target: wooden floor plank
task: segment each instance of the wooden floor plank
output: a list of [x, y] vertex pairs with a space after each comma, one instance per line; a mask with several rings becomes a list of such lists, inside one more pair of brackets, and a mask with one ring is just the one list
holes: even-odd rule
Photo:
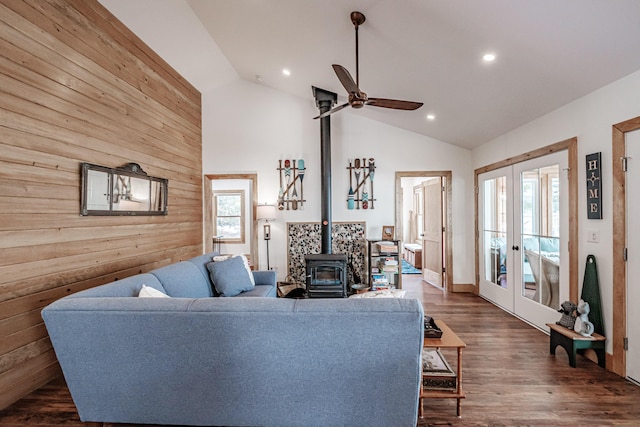
[[[566, 352], [559, 347], [555, 356], [549, 354], [549, 337], [543, 333], [478, 297], [468, 294], [447, 294], [421, 281], [418, 275], [404, 275], [402, 288], [407, 291], [406, 297], [421, 299], [426, 314], [445, 321], [468, 345], [463, 351], [463, 388], [467, 396], [462, 402], [462, 418], [456, 418], [456, 399], [427, 399], [424, 405], [424, 418], [418, 421], [419, 427], [444, 426], [570, 426], [579, 425], [602, 426], [640, 426], [640, 388], [579, 355], [576, 368], [570, 368]], [[57, 379], [0, 412], [0, 426], [91, 426], [102, 424], [81, 423], [63, 379]], [[455, 361], [454, 354], [442, 350], [449, 361]], [[115, 424], [104, 424], [109, 427]]]

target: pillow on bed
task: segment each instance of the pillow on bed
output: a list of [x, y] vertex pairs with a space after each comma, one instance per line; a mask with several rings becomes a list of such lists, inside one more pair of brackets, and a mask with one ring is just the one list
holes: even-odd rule
[[243, 292], [252, 290], [255, 286], [253, 279], [253, 274], [245, 266], [244, 257], [235, 256], [225, 260], [212, 262], [207, 264], [207, 269], [209, 270], [211, 279], [217, 293], [224, 297], [230, 297], [235, 296]]

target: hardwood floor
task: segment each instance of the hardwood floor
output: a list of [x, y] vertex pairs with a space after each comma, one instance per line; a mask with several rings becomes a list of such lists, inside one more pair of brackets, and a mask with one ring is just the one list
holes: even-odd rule
[[[478, 297], [467, 294], [446, 294], [420, 280], [419, 275], [404, 275], [403, 285], [408, 297], [421, 299], [426, 313], [438, 319], [442, 319], [468, 344], [463, 353], [463, 387], [467, 397], [462, 402], [462, 419], [455, 416], [455, 399], [425, 399], [423, 419], [419, 420], [418, 426], [564, 426], [640, 426], [640, 388], [601, 368], [588, 359], [578, 356], [576, 368], [569, 368], [567, 353], [559, 346], [555, 356], [549, 355], [549, 337], [543, 333]], [[59, 378], [0, 412], [0, 426], [91, 426], [91, 423], [81, 423], [64, 382]], [[445, 353], [449, 361], [455, 361], [454, 354]]]

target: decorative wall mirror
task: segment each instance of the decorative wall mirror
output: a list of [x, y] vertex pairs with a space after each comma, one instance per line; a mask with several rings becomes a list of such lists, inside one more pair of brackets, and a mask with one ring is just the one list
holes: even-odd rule
[[137, 163], [130, 163], [120, 168], [112, 168], [86, 163], [81, 163], [81, 215], [167, 215], [168, 179], [148, 176]]

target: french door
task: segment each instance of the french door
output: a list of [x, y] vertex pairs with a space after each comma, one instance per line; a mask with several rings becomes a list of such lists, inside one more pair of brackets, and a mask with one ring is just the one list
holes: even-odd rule
[[637, 219], [640, 213], [640, 130], [625, 133], [625, 156], [628, 162], [628, 167], [625, 179], [626, 183], [626, 204], [627, 208], [626, 217], [626, 243], [628, 258], [626, 263], [627, 291], [626, 299], [627, 303], [627, 318], [626, 323], [627, 327], [626, 336], [628, 340], [628, 350], [626, 354], [626, 376], [635, 382], [640, 384], [640, 310], [638, 310], [638, 301], [640, 301], [640, 284], [636, 278], [640, 276], [640, 241], [637, 230]]
[[480, 295], [539, 328], [547, 331], [545, 324], [557, 321], [559, 305], [569, 298], [569, 281], [568, 268], [561, 268], [561, 260], [568, 260], [568, 205], [567, 154], [566, 150], [491, 171], [478, 176], [479, 194], [479, 277]]

